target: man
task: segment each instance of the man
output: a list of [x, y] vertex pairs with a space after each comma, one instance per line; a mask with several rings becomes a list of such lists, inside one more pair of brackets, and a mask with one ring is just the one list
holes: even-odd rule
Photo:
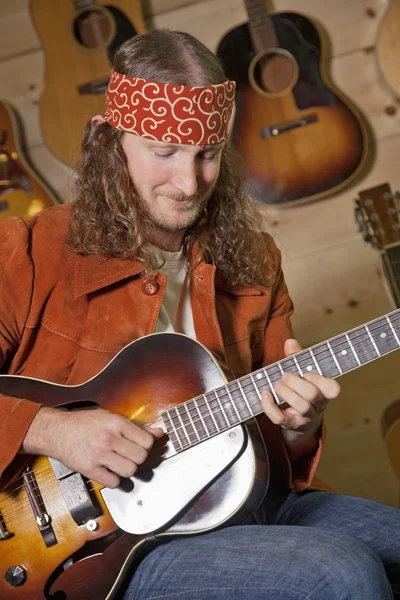
[[[180, 32], [156, 31], [127, 41], [115, 55], [105, 115], [96, 115], [86, 129], [78, 172], [76, 203], [48, 210], [29, 222], [10, 220], [0, 226], [3, 286], [0, 305], [0, 355], [4, 371], [65, 384], [79, 384], [98, 374], [127, 343], [153, 332], [174, 330], [198, 339], [213, 353], [229, 380], [298, 352], [300, 346], [292, 337], [290, 318], [293, 309], [280, 267], [280, 255], [270, 237], [262, 233], [260, 218], [246, 195], [245, 182], [228, 141], [235, 85], [227, 80], [213, 54], [191, 36]], [[124, 597], [128, 599], [175, 598], [195, 600], [216, 598], [277, 599], [387, 599], [400, 584], [400, 518], [397, 510], [367, 501], [346, 497], [309, 487], [317, 466], [322, 446], [322, 417], [329, 400], [339, 395], [339, 384], [317, 373], [285, 373], [273, 389], [287, 408], [277, 406], [274, 395], [266, 390], [262, 395], [263, 416], [259, 422], [271, 460], [271, 493], [247, 523], [198, 536], [178, 538], [151, 551], [136, 570]], [[3, 396], [0, 410], [1, 452], [0, 469], [6, 483], [20, 453], [37, 454], [56, 458], [71, 469], [112, 489], [118, 486], [121, 477], [131, 477], [144, 462], [155, 440], [164, 434], [160, 428], [141, 426], [103, 409], [67, 411]]]

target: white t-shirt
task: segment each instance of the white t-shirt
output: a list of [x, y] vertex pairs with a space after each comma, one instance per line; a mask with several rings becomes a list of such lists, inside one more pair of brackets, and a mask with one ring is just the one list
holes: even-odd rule
[[194, 326], [192, 309], [190, 295], [189, 265], [183, 248], [178, 252], [168, 252], [155, 247], [154, 250], [158, 258], [162, 259], [164, 263], [158, 270], [159, 273], [166, 275], [167, 280], [165, 293], [155, 330], [156, 333], [163, 332], [175, 332], [182, 333], [195, 339], [196, 337]]

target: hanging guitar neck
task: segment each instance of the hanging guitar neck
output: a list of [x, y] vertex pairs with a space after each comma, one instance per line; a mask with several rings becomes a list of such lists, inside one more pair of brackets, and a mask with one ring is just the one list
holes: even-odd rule
[[391, 294], [396, 306], [400, 308], [400, 192], [392, 192], [389, 184], [385, 183], [360, 192], [356, 202], [356, 219], [365, 241], [380, 251], [383, 265], [383, 269]]

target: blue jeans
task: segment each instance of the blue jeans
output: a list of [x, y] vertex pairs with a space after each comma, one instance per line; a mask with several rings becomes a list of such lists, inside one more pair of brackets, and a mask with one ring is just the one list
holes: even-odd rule
[[250, 524], [234, 526], [197, 536], [176, 538], [152, 550], [137, 568], [123, 600], [387, 600], [400, 597], [400, 513], [398, 509], [363, 499], [320, 491], [310, 491], [298, 494], [291, 493], [280, 508], [273, 524]]

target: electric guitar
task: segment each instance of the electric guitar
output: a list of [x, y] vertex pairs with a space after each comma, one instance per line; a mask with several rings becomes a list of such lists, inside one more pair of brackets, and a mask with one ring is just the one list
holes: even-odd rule
[[107, 87], [110, 74], [112, 56], [122, 43], [137, 34], [142, 34], [146, 30], [139, 0], [65, 0], [56, 3], [52, 0], [30, 0], [30, 10], [33, 21], [43, 44], [45, 52], [45, 76], [40, 104], [41, 126], [45, 142], [53, 153], [66, 164], [74, 164], [78, 158], [84, 128], [89, 119], [96, 114], [104, 114], [105, 100], [104, 92]]
[[25, 156], [21, 141], [22, 133], [16, 114], [9, 103], [5, 101], [0, 101], [0, 221], [11, 216], [17, 216], [29, 218], [44, 209], [59, 203], [47, 185], [33, 169]]
[[262, 413], [261, 393], [268, 388], [273, 394], [278, 405], [282, 402], [273, 387], [284, 372], [303, 373], [314, 372], [330, 377], [337, 377], [400, 348], [400, 309], [373, 321], [228, 383], [211, 354], [199, 342], [180, 334], [164, 333], [150, 335], [128, 344], [96, 377], [78, 386], [59, 385], [20, 376], [0, 375], [0, 394], [72, 408], [84, 405], [99, 405], [142, 425], [162, 426], [166, 435], [156, 443], [147, 462], [132, 478], [124, 480], [117, 489], [104, 488], [71, 471], [53, 459], [44, 457], [25, 458], [22, 470], [16, 469], [12, 482], [0, 493], [0, 595], [2, 600], [102, 600], [114, 598], [124, 589], [127, 571], [133, 567], [141, 554], [168, 536], [195, 534], [242, 521], [252, 514], [263, 498], [268, 488], [269, 474], [267, 453], [254, 417]]
[[258, 201], [277, 204], [311, 201], [336, 193], [357, 177], [363, 168], [368, 151], [368, 142], [365, 124], [356, 108], [329, 82], [324, 66], [326, 60], [323, 43], [315, 24], [297, 12], [269, 14], [264, 0], [245, 0], [249, 21], [228, 32], [218, 45], [217, 54], [229, 78], [237, 82], [237, 108], [233, 137], [246, 163], [249, 177], [249, 191]]
[[[400, 308], [400, 192], [392, 192], [389, 184], [385, 183], [360, 192], [356, 202], [356, 218], [365, 241], [381, 252], [383, 269], [391, 298], [396, 306]], [[400, 480], [400, 399], [391, 404], [385, 409], [381, 422], [382, 431], [390, 461]]]
[[376, 54], [378, 65], [385, 80], [396, 96], [400, 98], [400, 76], [398, 66], [400, 55], [400, 41], [399, 37], [400, 23], [400, 0], [390, 0], [387, 10], [382, 20], [378, 36], [376, 48]]

